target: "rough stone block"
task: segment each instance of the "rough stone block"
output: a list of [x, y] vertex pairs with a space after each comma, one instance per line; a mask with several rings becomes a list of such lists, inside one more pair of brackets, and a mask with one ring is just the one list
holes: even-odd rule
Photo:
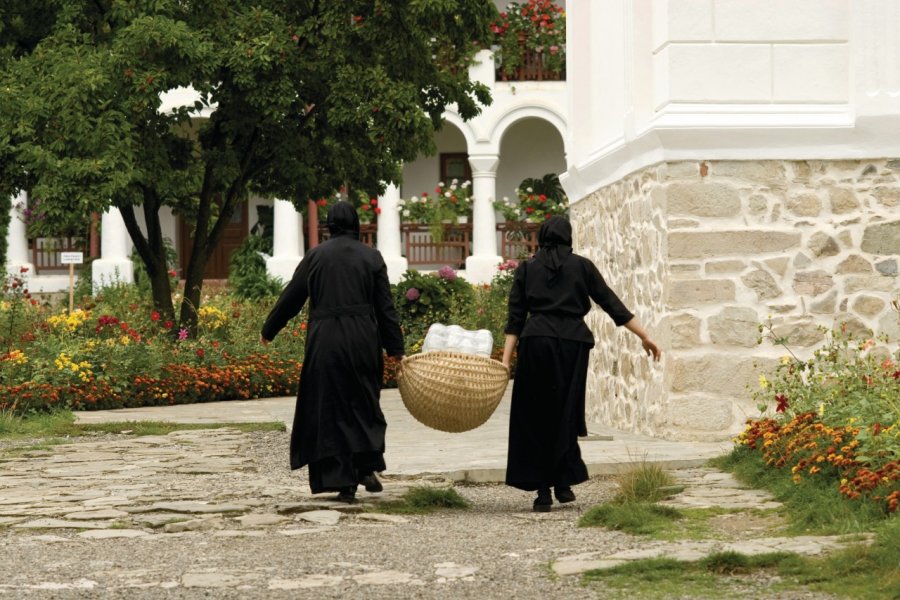
[[773, 231], [742, 231], [702, 232], [673, 232], [668, 236], [669, 257], [673, 259], [696, 258], [729, 255], [751, 255], [770, 252], [779, 252], [798, 246], [801, 241], [801, 232]]
[[696, 348], [700, 343], [700, 319], [688, 313], [681, 313], [673, 316], [670, 321], [671, 333], [670, 332], [672, 348], [677, 349]]
[[826, 272], [821, 270], [812, 271], [797, 273], [794, 278], [793, 290], [799, 294], [810, 295], [816, 296], [829, 290], [834, 286], [833, 277]]
[[755, 387], [760, 372], [773, 367], [776, 363], [774, 359], [748, 358], [745, 354], [735, 355], [720, 352], [713, 354], [708, 354], [697, 356], [679, 356], [672, 359], [671, 366], [671, 392], [690, 392], [713, 393], [736, 397], [747, 395], [748, 387]]
[[798, 318], [778, 318], [773, 321], [773, 331], [775, 336], [786, 338], [788, 346], [797, 346], [808, 347], [813, 346], [823, 341], [824, 335], [815, 320], [809, 317], [802, 317]]
[[705, 279], [685, 279], [671, 281], [668, 298], [669, 306], [675, 308], [685, 308], [703, 304], [733, 302], [735, 298], [735, 283], [729, 280]]
[[727, 273], [738, 273], [742, 271], [746, 268], [746, 263], [739, 260], [725, 260], [721, 261], [713, 261], [706, 263], [705, 267], [706, 273], [712, 274]]
[[720, 431], [728, 429], [731, 425], [732, 417], [732, 399], [703, 394], [670, 396], [665, 412], [667, 422], [677, 427], [688, 429], [706, 431]]
[[756, 292], [758, 301], [775, 298], [782, 295], [782, 291], [773, 277], [766, 271], [761, 269], [757, 269], [741, 277], [741, 281], [749, 288]]
[[844, 188], [831, 188], [829, 191], [829, 198], [832, 212], [836, 214], [844, 214], [854, 212], [859, 209], [860, 203], [855, 193], [852, 189]]
[[851, 255], [846, 258], [836, 267], [836, 271], [838, 274], [859, 273], [872, 273], [872, 265], [864, 257], [857, 255]]
[[893, 255], [900, 254], [900, 220], [876, 224], [868, 226], [865, 230], [861, 246], [862, 251], [874, 254], [887, 255]]
[[745, 180], [753, 182], [759, 185], [765, 185], [772, 188], [782, 188], [786, 183], [784, 164], [779, 161], [763, 161], [752, 160], [748, 161], [716, 161], [711, 164], [712, 175], [716, 177], [725, 177]]
[[803, 193], [790, 196], [786, 203], [787, 210], [796, 216], [809, 217], [814, 217], [819, 215], [821, 211], [821, 202], [815, 194], [809, 193]]
[[808, 247], [816, 257], [829, 256], [834, 256], [840, 253], [840, 249], [836, 241], [830, 236], [820, 231], [812, 235], [808, 243]]
[[856, 316], [848, 313], [841, 313], [836, 315], [833, 324], [833, 328], [847, 334], [852, 335], [854, 339], [865, 339], [873, 337], [873, 331], [868, 325]]
[[885, 276], [893, 276], [897, 275], [898, 271], [898, 265], [897, 260], [893, 259], [889, 259], [876, 263], [875, 267], [878, 272]]
[[713, 344], [745, 347], [753, 347], [757, 345], [759, 336], [759, 321], [757, 312], [753, 309], [742, 307], [726, 307], [716, 315], [708, 318], [708, 330], [710, 338]]
[[873, 317], [879, 314], [885, 307], [886, 303], [883, 299], [872, 296], [863, 295], [856, 298], [851, 305], [853, 312], [860, 314], [866, 317]]
[[668, 213], [673, 214], [684, 214], [705, 217], [727, 217], [737, 215], [741, 207], [738, 191], [733, 186], [717, 183], [673, 183], [668, 185]]
[[832, 291], [820, 299], [811, 303], [810, 306], [810, 312], [814, 314], [833, 314], [836, 309], [837, 291]]
[[847, 276], [844, 282], [844, 289], [845, 293], [850, 294], [858, 292], [872, 291], [890, 292], [896, 290], [897, 282], [895, 277], [888, 277], [880, 275], [873, 275], [869, 276]]
[[671, 218], [667, 220], [667, 225], [669, 229], [678, 229], [697, 228], [699, 225], [699, 221], [694, 220], [690, 219], [671, 219]]
[[784, 256], [786, 257], [781, 257], [770, 259], [764, 261], [765, 265], [769, 267], [773, 271], [782, 276], [786, 274], [787, 267], [790, 261], [788, 257]]
[[879, 203], [886, 207], [893, 207], [900, 206], [900, 187], [888, 187], [886, 186], [873, 189], [872, 194]]

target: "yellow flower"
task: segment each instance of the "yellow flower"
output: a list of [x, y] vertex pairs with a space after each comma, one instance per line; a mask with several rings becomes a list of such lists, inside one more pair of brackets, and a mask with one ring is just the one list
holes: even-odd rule
[[761, 374], [759, 376], [759, 384], [760, 388], [764, 390], [768, 387], [769, 383], [766, 378], [765, 375]]
[[824, 415], [825, 409], [825, 405], [824, 403], [820, 403], [818, 409], [818, 416], [820, 417]]
[[122, 335], [119, 340], [121, 344], [126, 346], [130, 344], [131, 339], [126, 335]]
[[781, 358], [781, 363], [784, 365], [786, 365], [790, 363], [791, 361], [791, 357], [786, 355]]

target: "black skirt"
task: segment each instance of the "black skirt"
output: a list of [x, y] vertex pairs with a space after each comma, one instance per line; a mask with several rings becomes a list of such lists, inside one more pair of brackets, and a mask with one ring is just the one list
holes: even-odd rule
[[506, 484], [527, 491], [556, 486], [570, 486], [586, 481], [588, 477], [587, 469], [581, 457], [577, 437], [587, 433], [584, 418], [586, 379], [590, 344], [551, 337], [534, 336], [520, 339], [511, 408]]

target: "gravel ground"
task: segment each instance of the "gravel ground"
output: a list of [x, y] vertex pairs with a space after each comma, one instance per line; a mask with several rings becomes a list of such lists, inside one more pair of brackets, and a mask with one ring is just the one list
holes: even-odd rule
[[[264, 528], [259, 537], [217, 537], [207, 531], [154, 535], [136, 539], [84, 540], [74, 530], [26, 531], [0, 528], [0, 596], [54, 598], [360, 598], [422, 599], [467, 598], [602, 598], [611, 596], [600, 584], [583, 585], [578, 576], [556, 577], [548, 567], [555, 558], [591, 551], [614, 551], [641, 547], [642, 539], [622, 533], [576, 527], [577, 519], [584, 510], [611, 497], [615, 485], [610, 479], [596, 478], [576, 488], [578, 500], [546, 514], [531, 513], [531, 494], [498, 485], [457, 485], [457, 490], [473, 504], [470, 510], [406, 516], [407, 523], [376, 523], [346, 515], [335, 528], [291, 536], [279, 533], [279, 527]], [[229, 501], [259, 501], [253, 512], [272, 512], [273, 504], [293, 501], [289, 489], [296, 489], [299, 501], [307, 487], [305, 470], [291, 473], [286, 465], [288, 434], [279, 432], [251, 432], [246, 449], [258, 469], [254, 476], [283, 491], [277, 498], [240, 498], [229, 491], [229, 474], [172, 476], [172, 489], [179, 488], [182, 496]], [[829, 598], [811, 593], [774, 593], [767, 585], [773, 581], [759, 576], [743, 580], [736, 598]], [[441, 483], [436, 479], [424, 481], [387, 477], [383, 477], [388, 490], [407, 485]], [[214, 583], [185, 588], [189, 577], [204, 579], [206, 573]], [[316, 587], [282, 590], [278, 586], [298, 588], [298, 582], [335, 584]], [[723, 597], [719, 590], [710, 592], [709, 598]], [[62, 583], [71, 589], [51, 589]]]

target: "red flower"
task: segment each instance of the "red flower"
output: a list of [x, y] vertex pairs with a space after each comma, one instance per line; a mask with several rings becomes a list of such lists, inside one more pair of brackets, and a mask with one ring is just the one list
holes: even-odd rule
[[376, 207], [375, 210], [375, 214], [379, 214], [381, 213], [381, 209], [380, 207]]
[[159, 312], [155, 310], [151, 312], [151, 320], [155, 322], [160, 320], [160, 314]]
[[526, 212], [530, 214], [530, 213], [534, 212], [535, 209], [534, 208], [529, 206], [530, 207], [526, 207]]
[[782, 413], [785, 412], [788, 407], [788, 401], [786, 397], [782, 394], [778, 394], [775, 398], [776, 402], [777, 400], [776, 412]]
[[373, 206], [377, 206], [378, 204], [377, 198], [373, 198], [371, 199], [370, 200], [370, 204]]
[[203, 348], [199, 348], [196, 350], [196, 354], [199, 358], [203, 358], [205, 354], [205, 352]]
[[442, 190], [440, 186], [439, 186], [435, 188], [435, 193], [437, 194], [441, 194], [442, 192]]
[[170, 320], [168, 320], [163, 323], [163, 327], [166, 329], [171, 329], [173, 326], [174, 328], [174, 322]]

